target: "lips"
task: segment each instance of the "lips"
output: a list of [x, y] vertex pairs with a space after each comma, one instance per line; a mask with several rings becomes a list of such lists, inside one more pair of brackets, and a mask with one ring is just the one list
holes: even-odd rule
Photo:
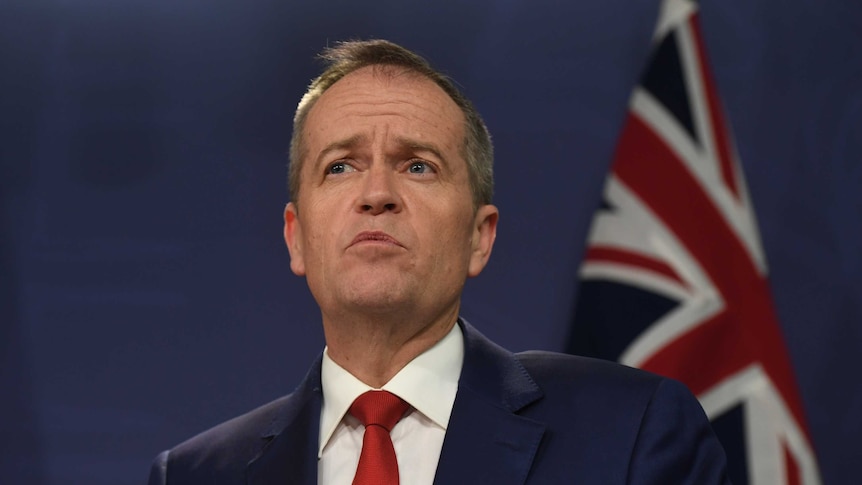
[[353, 246], [364, 243], [372, 243], [389, 244], [401, 247], [404, 247], [398, 240], [386, 233], [381, 231], [363, 231], [358, 234], [351, 242], [349, 246]]

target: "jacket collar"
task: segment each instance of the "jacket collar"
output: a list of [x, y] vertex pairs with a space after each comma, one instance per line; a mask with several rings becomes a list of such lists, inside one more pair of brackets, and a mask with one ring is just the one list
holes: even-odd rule
[[[463, 319], [458, 320], [464, 335], [465, 357], [453, 410], [441, 453], [435, 480], [438, 484], [461, 483], [493, 483], [501, 485], [524, 484], [545, 430], [545, 424], [517, 415], [524, 408], [542, 398], [542, 393], [525, 369], [512, 354], [490, 341]], [[292, 484], [317, 485], [317, 447], [322, 396], [320, 381], [321, 356], [317, 358], [300, 386], [285, 402], [284, 407], [261, 436], [267, 442], [260, 454], [248, 464], [248, 485]]]
[[247, 484], [252, 485], [282, 485], [287, 483], [299, 485], [317, 485], [317, 447], [322, 396], [320, 377], [321, 354], [315, 361], [301, 384], [285, 401], [284, 406], [260, 437], [266, 442], [259, 455], [250, 461], [247, 470]]
[[524, 484], [546, 428], [544, 424], [519, 415], [520, 410], [542, 398], [543, 394], [524, 368], [511, 353], [490, 341], [466, 322], [460, 320], [465, 338], [465, 360], [449, 427], [444, 442], [435, 480], [436, 484], [463, 483], [492, 483], [502, 485]]

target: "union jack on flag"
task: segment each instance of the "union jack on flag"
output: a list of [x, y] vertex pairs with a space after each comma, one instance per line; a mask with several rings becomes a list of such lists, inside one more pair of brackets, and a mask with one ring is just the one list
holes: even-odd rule
[[568, 351], [617, 361], [680, 380], [698, 397], [727, 453], [730, 478], [736, 485], [820, 484], [820, 475], [805, 421], [799, 393], [771, 301], [766, 264], [746, 184], [706, 59], [695, 4], [684, 0], [665, 0], [654, 36], [651, 58], [638, 86], [634, 89], [601, 205], [592, 224], [585, 259], [580, 270], [581, 284]]

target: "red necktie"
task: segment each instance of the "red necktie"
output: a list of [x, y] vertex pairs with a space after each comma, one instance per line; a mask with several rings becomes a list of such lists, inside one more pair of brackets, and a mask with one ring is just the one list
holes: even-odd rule
[[368, 391], [356, 398], [349, 410], [350, 414], [358, 419], [365, 427], [362, 449], [357, 470], [352, 485], [398, 485], [399, 481], [398, 467], [395, 452], [390, 436], [390, 431], [406, 412], [409, 406], [405, 401], [386, 391]]

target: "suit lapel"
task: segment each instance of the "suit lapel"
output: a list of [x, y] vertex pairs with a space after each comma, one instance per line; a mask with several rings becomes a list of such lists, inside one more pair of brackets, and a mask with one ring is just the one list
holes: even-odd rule
[[545, 429], [543, 424], [516, 415], [505, 409], [492, 405], [483, 397], [468, 389], [461, 388], [459, 392], [446, 435], [435, 479], [436, 484], [466, 483], [475, 484], [513, 485], [524, 484]]
[[317, 452], [319, 437], [319, 425], [322, 396], [320, 384], [320, 359], [318, 358], [303, 382], [285, 405], [284, 409], [273, 421], [260, 439], [268, 441], [259, 455], [249, 463], [247, 470], [247, 485], [317, 485]]
[[443, 446], [435, 480], [436, 484], [463, 483], [513, 485], [525, 482], [545, 430], [545, 424], [517, 415], [518, 411], [541, 398], [542, 393], [518, 361], [508, 352], [492, 343], [465, 322], [461, 322], [465, 338], [465, 359], [455, 403]]

